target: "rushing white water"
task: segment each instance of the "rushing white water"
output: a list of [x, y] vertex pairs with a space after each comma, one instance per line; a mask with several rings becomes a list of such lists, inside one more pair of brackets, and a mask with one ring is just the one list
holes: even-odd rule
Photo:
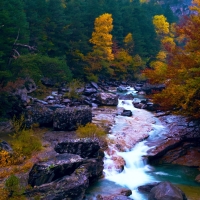
[[111, 131], [110, 138], [116, 142], [123, 144], [122, 139], [127, 146], [128, 147], [124, 148], [127, 152], [121, 152], [111, 143], [108, 148], [118, 156], [123, 158], [125, 162], [125, 166], [123, 171], [115, 170], [115, 165], [112, 159], [112, 155], [106, 152], [105, 155], [104, 168], [105, 178], [118, 184], [127, 187], [132, 190], [132, 194], [131, 198], [135, 200], [140, 200], [144, 198], [141, 195], [137, 190], [137, 187], [148, 183], [155, 182], [155, 178], [151, 174], [152, 168], [147, 165], [146, 161], [145, 156], [150, 148], [145, 140], [138, 143], [130, 149], [130, 145], [136, 143], [133, 138], [136, 138], [142, 134], [146, 134], [149, 135], [148, 140], [153, 140], [163, 136], [162, 135], [164, 132], [164, 128], [160, 122], [155, 118], [153, 114], [147, 111], [140, 109], [134, 108], [131, 100], [119, 100], [118, 107], [122, 107], [127, 110], [131, 110], [134, 116], [130, 117], [124, 117], [120, 116], [116, 117], [116, 122]]

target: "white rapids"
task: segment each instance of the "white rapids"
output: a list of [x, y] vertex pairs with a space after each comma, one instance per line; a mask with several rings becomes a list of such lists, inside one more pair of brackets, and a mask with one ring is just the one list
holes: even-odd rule
[[[153, 168], [146, 164], [145, 156], [150, 148], [146, 143], [144, 139], [148, 137], [149, 139], [153, 140], [154, 138], [158, 139], [165, 132], [165, 128], [153, 114], [147, 111], [142, 109], [138, 109], [134, 107], [131, 100], [119, 100], [118, 107], [119, 108], [121, 107], [127, 110], [131, 110], [134, 115], [130, 117], [117, 116], [115, 119], [116, 125], [112, 127], [110, 136], [109, 137], [111, 141], [109, 145], [108, 151], [105, 152], [104, 169], [105, 178], [118, 184], [122, 186], [127, 187], [132, 190], [132, 194], [133, 195], [129, 196], [135, 200], [141, 200], [142, 198], [140, 193], [138, 193], [137, 187], [149, 183], [157, 181], [150, 174]], [[116, 162], [120, 161], [115, 157], [122, 157], [125, 163], [123, 172], [116, 168]], [[115, 147], [117, 143], [121, 147], [122, 151]]]

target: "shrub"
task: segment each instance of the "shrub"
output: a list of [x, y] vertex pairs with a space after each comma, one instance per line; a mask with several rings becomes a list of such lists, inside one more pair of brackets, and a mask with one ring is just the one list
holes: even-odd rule
[[32, 153], [36, 151], [38, 151], [42, 149], [42, 144], [40, 140], [34, 133], [33, 129], [26, 129], [24, 121], [25, 119], [24, 115], [21, 115], [19, 118], [15, 117], [13, 118], [12, 122], [15, 132], [13, 136], [12, 137], [13, 140], [11, 142], [13, 149], [15, 153], [16, 154], [20, 156], [31, 156]]
[[77, 130], [76, 129], [77, 136], [82, 138], [87, 137], [89, 137], [95, 139], [97, 138], [98, 139], [104, 138], [102, 137], [106, 136], [106, 131], [102, 128], [96, 125], [97, 124], [90, 123], [88, 123], [84, 126], [79, 126]]
[[34, 135], [34, 131], [31, 129], [26, 130], [24, 129], [17, 133], [16, 132], [13, 136], [12, 135], [13, 139], [11, 143], [14, 151], [18, 153], [19, 155], [26, 156], [31, 156], [33, 152], [38, 151], [42, 149], [42, 144], [39, 138]]
[[81, 95], [81, 92], [77, 92], [77, 90], [83, 87], [84, 87], [84, 85], [81, 81], [77, 79], [74, 79], [68, 84], [69, 92], [68, 91], [65, 95], [65, 97], [72, 99], [80, 99]]
[[11, 175], [5, 182], [5, 189], [9, 192], [9, 196], [10, 198], [8, 199], [19, 199], [21, 200], [26, 198], [22, 196], [23, 192], [23, 188], [20, 185], [20, 183], [19, 178], [14, 175]]

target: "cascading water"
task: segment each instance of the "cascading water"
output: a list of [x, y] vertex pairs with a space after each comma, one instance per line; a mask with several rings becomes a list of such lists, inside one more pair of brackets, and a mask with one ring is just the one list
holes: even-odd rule
[[[136, 200], [140, 200], [145, 197], [137, 192], [137, 187], [151, 182], [155, 182], [156, 180], [149, 172], [151, 171], [151, 167], [147, 165], [146, 160], [144, 156], [150, 148], [146, 143], [146, 141], [142, 141], [135, 145], [135, 147], [130, 149], [126, 149], [126, 152], [120, 152], [115, 149], [111, 144], [111, 148], [115, 151], [117, 151], [116, 154], [124, 159], [126, 164], [123, 171], [119, 173], [111, 167], [107, 167], [112, 164], [111, 157], [106, 154], [105, 159], [105, 166], [104, 170], [105, 174], [105, 178], [118, 184], [127, 187], [132, 190], [132, 198]], [[120, 116], [116, 117], [116, 123], [117, 125], [112, 128], [110, 138], [115, 138], [125, 130], [126, 131], [126, 135], [135, 133], [140, 134], [148, 134], [150, 139], [157, 138], [161, 136], [165, 129], [153, 115], [149, 112], [140, 109], [134, 108], [131, 100], [119, 100], [118, 107], [122, 107], [127, 110], [131, 110], [133, 113], [133, 117], [124, 117]], [[126, 141], [126, 136], [124, 139], [126, 143], [133, 143], [130, 141], [130, 137], [128, 137], [129, 141]], [[126, 125], [131, 131], [127, 130]]]
[[[132, 194], [130, 197], [136, 200], [146, 200], [149, 198], [138, 191], [137, 187], [149, 183], [167, 180], [184, 187], [191, 189], [193, 194], [198, 194], [194, 197], [188, 199], [193, 200], [199, 200], [199, 185], [194, 183], [194, 178], [198, 173], [198, 169], [196, 172], [192, 169], [187, 167], [163, 165], [151, 167], [147, 164], [145, 156], [150, 148], [152, 148], [154, 144], [160, 144], [160, 141], [166, 138], [168, 131], [156, 117], [151, 113], [143, 109], [138, 109], [133, 106], [133, 100], [119, 100], [118, 109], [122, 108], [127, 110], [131, 110], [133, 114], [133, 117], [115, 116], [115, 122], [108, 137], [110, 140], [108, 149], [105, 153], [104, 170], [105, 177], [91, 187], [88, 193], [88, 199], [92, 199], [95, 200], [97, 194], [108, 195], [115, 193], [117, 188], [124, 187], [132, 190]], [[136, 91], [130, 87], [128, 93], [131, 93], [135, 96], [134, 101], [141, 101], [137, 98], [144, 98], [141, 96], [138, 97]], [[120, 167], [124, 164], [124, 168]]]

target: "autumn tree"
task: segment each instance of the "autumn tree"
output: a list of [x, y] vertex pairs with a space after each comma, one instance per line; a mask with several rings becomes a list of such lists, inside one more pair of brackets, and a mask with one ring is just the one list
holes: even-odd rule
[[168, 53], [166, 49], [166, 47], [171, 48], [169, 49], [174, 49], [176, 44], [175, 45], [174, 38], [174, 24], [170, 25], [167, 21], [166, 17], [163, 15], [155, 15], [153, 19], [153, 24], [154, 24], [157, 35], [160, 40], [161, 44], [160, 45], [160, 50], [153, 61], [151, 62], [150, 63], [150, 69], [145, 70], [145, 73], [151, 81], [153, 83], [157, 83], [164, 82], [166, 79], [167, 73], [166, 68], [167, 70], [167, 63]]
[[113, 45], [112, 38], [112, 34], [110, 34], [113, 28], [112, 21], [113, 23], [112, 15], [107, 13], [105, 13], [95, 19], [94, 28], [94, 30], [92, 34], [92, 38], [88, 41], [93, 44], [93, 51], [87, 54], [85, 58], [86, 62], [90, 65], [85, 68], [87, 74], [91, 74], [89, 76], [93, 74], [97, 74], [106, 75], [112, 74], [112, 71], [109, 66], [110, 66], [110, 62], [114, 59], [114, 56], [112, 52], [112, 43]]
[[[189, 117], [191, 119], [200, 120], [200, 56], [200, 43], [198, 42], [200, 39], [200, 0], [195, 0], [193, 5], [190, 9], [196, 12], [185, 18], [183, 22], [176, 26], [176, 35], [179, 39], [179, 43], [174, 48], [170, 48], [170, 45], [166, 45], [165, 48], [168, 54], [167, 62], [165, 68], [165, 80], [166, 88], [160, 93], [154, 95], [154, 101], [159, 103], [162, 108], [169, 110], [173, 110], [174, 112], [182, 114]], [[149, 80], [154, 80], [154, 74], [156, 78], [157, 76], [153, 71]]]
[[109, 33], [112, 31], [113, 27], [112, 22], [113, 22], [112, 15], [107, 13], [104, 14], [95, 19], [95, 25], [93, 34], [92, 32], [92, 37], [90, 40], [90, 41], [94, 46], [93, 45], [94, 52], [95, 52], [104, 60], [110, 61], [114, 59], [114, 56], [112, 52], [112, 35]]
[[131, 33], [128, 33], [125, 37], [123, 42], [124, 42], [125, 49], [129, 52], [129, 54], [133, 55], [134, 42], [133, 37]]

